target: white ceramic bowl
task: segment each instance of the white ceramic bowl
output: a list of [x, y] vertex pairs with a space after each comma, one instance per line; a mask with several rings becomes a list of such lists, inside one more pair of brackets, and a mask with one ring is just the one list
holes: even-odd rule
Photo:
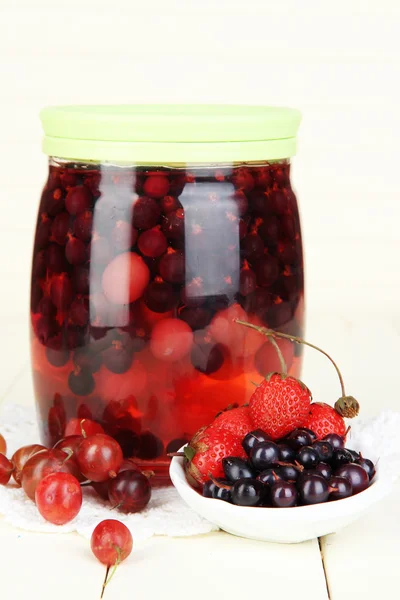
[[333, 533], [355, 521], [373, 505], [389, 493], [392, 487], [392, 480], [381, 477], [377, 474], [371, 486], [364, 491], [354, 496], [341, 500], [314, 505], [282, 509], [276, 508], [239, 507], [220, 500], [205, 498], [197, 491], [191, 487], [186, 478], [183, 465], [183, 458], [176, 457], [171, 461], [170, 470], [170, 477], [179, 494], [186, 503], [200, 515], [220, 528], [234, 535], [264, 541], [283, 543], [296, 543]]

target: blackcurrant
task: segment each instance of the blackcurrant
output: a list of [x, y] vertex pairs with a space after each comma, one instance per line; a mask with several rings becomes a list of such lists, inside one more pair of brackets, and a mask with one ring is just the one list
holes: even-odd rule
[[341, 448], [334, 450], [333, 455], [331, 461], [330, 461], [333, 469], [335, 469], [342, 465], [344, 465], [352, 462], [353, 460], [352, 456], [349, 451], [344, 448]]
[[352, 485], [349, 479], [345, 477], [334, 476], [330, 479], [329, 483], [330, 489], [330, 494], [329, 498], [332, 500], [337, 500], [348, 497], [352, 495]]
[[257, 429], [250, 432], [243, 438], [242, 445], [247, 454], [250, 456], [251, 452], [255, 445], [261, 442], [267, 441], [271, 441], [271, 437], [263, 431], [261, 429]]
[[297, 490], [295, 484], [291, 482], [287, 481], [279, 481], [272, 484], [270, 494], [271, 502], [274, 507], [285, 508], [292, 507], [296, 505], [297, 499]]
[[231, 482], [235, 482], [240, 479], [249, 479], [255, 478], [256, 474], [255, 470], [251, 468], [247, 461], [240, 458], [234, 457], [227, 457], [222, 460], [222, 464], [225, 475], [227, 479]]
[[342, 465], [335, 471], [335, 475], [339, 477], [345, 477], [349, 479], [352, 485], [354, 495], [366, 489], [369, 485], [369, 478], [367, 473], [361, 465], [352, 463]]
[[283, 466], [278, 466], [276, 469], [276, 474], [281, 478], [286, 481], [297, 481], [298, 478], [301, 472], [301, 470], [291, 465], [281, 465]]
[[370, 481], [372, 480], [376, 473], [376, 471], [374, 463], [369, 459], [363, 458], [364, 457], [360, 457], [355, 461], [358, 465], [362, 466], [367, 473]]
[[320, 461], [329, 462], [331, 459], [333, 455], [333, 448], [331, 444], [329, 442], [325, 441], [317, 441], [313, 443], [312, 447], [316, 450], [319, 457]]
[[250, 455], [251, 459], [251, 464], [256, 470], [261, 471], [268, 468], [272, 465], [280, 461], [280, 452], [279, 448], [277, 444], [271, 441], [259, 442], [252, 450]]
[[329, 485], [326, 479], [319, 475], [310, 475], [301, 479], [298, 484], [298, 490], [303, 504], [309, 505], [324, 502], [328, 499], [330, 491], [329, 489]]
[[266, 486], [261, 482], [255, 479], [246, 479], [235, 482], [231, 491], [232, 502], [237, 505], [242, 506], [257, 506], [264, 498], [266, 494]]
[[292, 448], [296, 450], [304, 446], [310, 446], [313, 440], [310, 434], [306, 430], [302, 429], [295, 429], [284, 439], [284, 443], [288, 445]]
[[296, 455], [296, 451], [285, 443], [281, 443], [279, 444], [278, 444], [280, 451], [280, 457], [281, 461], [286, 462], [293, 462], [295, 459]]
[[331, 433], [324, 436], [323, 441], [326, 441], [330, 443], [333, 448], [333, 449], [337, 449], [344, 448], [344, 438], [338, 434], [334, 433]]
[[325, 479], [329, 480], [332, 474], [332, 470], [329, 464], [322, 462], [320, 462], [314, 469], [317, 475], [318, 474], [322, 475]]
[[318, 453], [312, 446], [304, 446], [297, 451], [296, 460], [306, 468], [312, 468], [316, 466], [320, 461]]
[[273, 469], [271, 468], [263, 471], [257, 476], [257, 479], [266, 485], [270, 485], [283, 478], [277, 473], [277, 469]]

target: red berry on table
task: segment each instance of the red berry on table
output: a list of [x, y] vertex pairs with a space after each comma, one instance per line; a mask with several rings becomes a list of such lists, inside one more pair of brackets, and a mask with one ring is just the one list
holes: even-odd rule
[[21, 447], [12, 455], [11, 461], [14, 466], [13, 477], [15, 481], [20, 488], [21, 484], [21, 477], [22, 471], [27, 461], [33, 456], [37, 453], [48, 449], [46, 447], [38, 444], [34, 444]]
[[74, 457], [59, 449], [46, 450], [37, 453], [26, 462], [22, 470], [21, 477], [21, 484], [25, 493], [31, 500], [35, 500], [35, 492], [39, 483], [43, 478], [52, 473], [61, 472], [68, 473], [79, 479], [80, 475], [79, 469], [76, 461]]
[[127, 558], [131, 554], [133, 543], [132, 536], [128, 528], [122, 522], [112, 519], [108, 519], [99, 523], [94, 530], [91, 537], [91, 548], [93, 553], [99, 561], [109, 567], [118, 564]]
[[91, 194], [88, 188], [84, 186], [77, 186], [69, 189], [65, 201], [65, 205], [68, 212], [72, 215], [76, 215], [85, 211], [89, 208], [92, 199]]
[[104, 433], [103, 427], [98, 423], [90, 419], [71, 418], [66, 427], [64, 435], [65, 437], [74, 436], [80, 436], [87, 437], [93, 435], [97, 433]]
[[172, 318], [167, 318], [156, 323], [151, 334], [150, 347], [153, 354], [158, 359], [169, 362], [173, 362], [181, 359], [190, 351], [193, 344], [193, 334], [191, 329], [187, 323], [178, 319]]
[[123, 454], [120, 446], [114, 439], [107, 435], [98, 433], [83, 439], [76, 451], [76, 458], [80, 469], [83, 475], [88, 479], [92, 481], [99, 482], [106, 481], [107, 479], [115, 477], [119, 470], [123, 460]]
[[149, 281], [150, 275], [149, 269], [141, 257], [137, 254], [133, 252], [126, 252], [115, 257], [107, 266], [103, 273], [102, 282], [103, 290], [106, 297], [110, 302], [117, 304], [128, 304], [134, 301], [140, 297], [144, 291]]
[[211, 476], [215, 478], [224, 477], [224, 472], [222, 463], [222, 459], [231, 456], [242, 458], [247, 457], [241, 443], [241, 439], [229, 431], [221, 429], [216, 429], [209, 427], [198, 431], [184, 451], [186, 457], [185, 466], [186, 473], [190, 482], [196, 487], [202, 486]]
[[294, 429], [302, 425], [312, 428], [305, 421], [310, 410], [311, 392], [305, 385], [295, 378], [278, 373], [274, 373], [262, 382], [256, 389], [250, 399], [249, 405], [251, 418], [256, 428], [262, 429], [274, 440], [284, 436]]
[[333, 407], [325, 403], [312, 403], [309, 408], [307, 417], [302, 421], [301, 425], [310, 429], [316, 433], [318, 439], [322, 439], [329, 434], [335, 433], [344, 438], [346, 431], [346, 426], [343, 418], [337, 413]]
[[41, 480], [36, 489], [35, 496], [36, 504], [40, 513], [45, 520], [57, 525], [62, 525], [74, 519], [80, 511], [82, 504], [82, 491], [78, 480], [70, 474], [57, 472], [59, 473], [53, 473]]
[[254, 429], [254, 427], [250, 418], [250, 414], [249, 407], [245, 406], [245, 407], [234, 408], [223, 412], [217, 416], [211, 424], [210, 428], [218, 430], [219, 429], [226, 430], [242, 439], [250, 432]]
[[144, 183], [143, 188], [144, 193], [149, 197], [159, 199], [168, 194], [169, 189], [170, 185], [168, 180], [165, 176], [161, 175], [152, 175], [147, 178]]
[[7, 447], [6, 442], [3, 436], [0, 433], [0, 453], [5, 454], [6, 454]]
[[10, 479], [13, 471], [14, 467], [11, 461], [2, 453], [0, 453], [0, 485], [6, 485]]
[[125, 513], [134, 513], [139, 512], [145, 508], [150, 501], [151, 493], [151, 487], [148, 478], [138, 470], [124, 470], [118, 474], [116, 478], [111, 481], [108, 487], [108, 496], [112, 506]]

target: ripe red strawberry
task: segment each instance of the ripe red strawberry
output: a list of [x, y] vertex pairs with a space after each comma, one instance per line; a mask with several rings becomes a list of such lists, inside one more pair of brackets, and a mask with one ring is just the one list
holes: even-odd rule
[[199, 430], [184, 451], [186, 457], [185, 466], [186, 475], [191, 484], [196, 487], [200, 487], [209, 479], [209, 475], [216, 477], [223, 477], [224, 475], [222, 464], [222, 459], [229, 456], [246, 458], [246, 455], [241, 444], [241, 439], [228, 431], [207, 427]]
[[249, 404], [250, 414], [254, 427], [261, 429], [275, 440], [284, 436], [294, 429], [303, 424], [309, 412], [312, 397], [309, 389], [301, 382], [295, 378], [277, 373], [273, 373], [264, 380], [256, 389], [251, 397]]
[[333, 407], [325, 403], [311, 403], [308, 418], [303, 421], [301, 425], [314, 431], [319, 440], [329, 433], [335, 433], [344, 437], [346, 432], [346, 426], [344, 420]]
[[242, 439], [251, 431], [254, 429], [250, 417], [249, 406], [242, 407], [229, 409], [219, 414], [210, 425], [210, 428], [228, 431], [234, 435]]

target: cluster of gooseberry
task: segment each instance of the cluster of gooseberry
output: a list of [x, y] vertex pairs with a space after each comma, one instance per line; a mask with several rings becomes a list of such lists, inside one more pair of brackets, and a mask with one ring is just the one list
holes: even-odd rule
[[[275, 360], [268, 344], [253, 344], [252, 332], [243, 332], [233, 324], [234, 317], [297, 334], [302, 328], [303, 273], [300, 228], [295, 196], [291, 188], [289, 161], [256, 166], [197, 169], [192, 170], [60, 163], [52, 164], [40, 203], [33, 258], [31, 308], [34, 383], [42, 417], [43, 432], [49, 445], [64, 437], [69, 418], [84, 416], [99, 421], [111, 436], [150, 432], [160, 443], [151, 445], [152, 452], [141, 452], [131, 440], [132, 454], [152, 465], [174, 439], [191, 434], [223, 407], [222, 395], [236, 395], [235, 401], [243, 401], [251, 374], [266, 374]], [[188, 400], [206, 393], [211, 380], [215, 391], [210, 402], [194, 401], [190, 410], [181, 410]], [[288, 364], [297, 363], [291, 345], [282, 340]], [[51, 405], [56, 394], [61, 398], [58, 406]], [[166, 395], [172, 407], [164, 411]], [[111, 399], [117, 404], [108, 410]], [[82, 405], [86, 414], [77, 414]]]
[[[103, 433], [94, 433], [87, 435], [85, 431], [85, 421], [82, 421], [82, 435], [72, 435], [62, 439], [54, 447], [49, 449], [39, 444], [27, 445], [16, 450], [11, 459], [7, 459], [4, 437], [0, 437], [0, 484], [6, 485], [12, 476], [17, 486], [22, 487], [27, 497], [34, 501], [42, 517], [53, 524], [62, 525], [76, 517], [82, 506], [82, 486], [90, 485], [103, 500], [108, 500], [113, 508], [125, 513], [139, 512], [148, 504], [151, 494], [150, 478], [152, 474], [148, 472], [143, 473], [131, 459], [124, 459], [121, 447], [115, 439]], [[89, 422], [87, 429], [91, 427]]]

